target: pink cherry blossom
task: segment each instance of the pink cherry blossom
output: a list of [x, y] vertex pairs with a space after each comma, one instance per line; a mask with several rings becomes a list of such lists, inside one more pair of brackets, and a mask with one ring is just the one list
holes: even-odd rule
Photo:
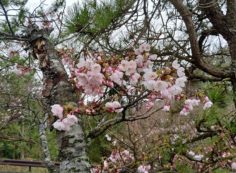
[[148, 81], [144, 81], [143, 84], [144, 85], [146, 89], [151, 91], [155, 90], [156, 86], [156, 81], [154, 80], [146, 80]]
[[140, 55], [142, 52], [141, 53], [140, 49], [134, 49], [134, 52], [136, 55]]
[[78, 119], [75, 115], [69, 114], [68, 113], [67, 117], [61, 120], [57, 120], [54, 124], [53, 122], [53, 127], [58, 130], [61, 131], [69, 131], [74, 124], [78, 122]]
[[130, 61], [126, 64], [126, 67], [125, 74], [129, 76], [135, 73], [136, 71], [137, 65], [135, 61], [132, 60]]
[[134, 158], [131, 153], [127, 150], [123, 150], [120, 154], [122, 158], [123, 161], [127, 162], [128, 161], [132, 161]]
[[112, 75], [110, 77], [111, 80], [119, 85], [122, 85], [123, 72], [119, 71], [120, 70], [115, 70], [114, 74], [113, 72]]
[[104, 81], [104, 76], [101, 72], [101, 66], [98, 64], [90, 60], [82, 60], [77, 66], [78, 68], [75, 73], [77, 81], [76, 86], [83, 89], [85, 94], [91, 95], [93, 96], [102, 94], [104, 85], [102, 85]]
[[166, 99], [171, 100], [172, 99], [174, 95], [170, 92], [171, 90], [171, 88], [167, 88], [167, 89], [161, 91], [161, 97], [165, 98]]
[[178, 64], [178, 60], [175, 60], [174, 62], [173, 60], [172, 67], [176, 69], [180, 68], [180, 65]]
[[91, 71], [87, 73], [87, 76], [89, 85], [91, 85], [95, 87], [97, 87], [101, 86], [103, 82], [104, 76], [102, 73], [99, 73], [95, 71]]
[[109, 158], [108, 158], [111, 162], [115, 163], [119, 161], [121, 159], [120, 155], [118, 151], [112, 151], [112, 152]]
[[205, 103], [203, 107], [204, 110], [209, 108], [214, 104], [210, 101], [209, 101]]
[[77, 81], [78, 79], [77, 85], [78, 87], [82, 86], [82, 87], [88, 84], [87, 74], [83, 73], [78, 73], [77, 76]]
[[153, 61], [156, 60], [157, 60], [157, 55], [155, 54], [153, 54], [149, 56], [149, 59]]
[[129, 95], [133, 95], [135, 93], [136, 89], [136, 88], [130, 85], [127, 85], [126, 88], [127, 88], [127, 92]]
[[152, 69], [153, 67], [153, 62], [149, 60], [148, 60], [144, 63], [144, 67], [146, 67], [146, 69]]
[[149, 173], [149, 171], [151, 168], [151, 166], [149, 165], [140, 165], [137, 170], [138, 172], [139, 173]]
[[213, 104], [210, 99], [206, 96], [204, 99], [204, 104], [203, 108], [204, 110], [210, 108]]
[[184, 108], [181, 110], [180, 115], [188, 115], [189, 114], [192, 109], [193, 111], [194, 106], [198, 106], [200, 104], [200, 100], [198, 99], [188, 99], [186, 100], [185, 100], [184, 104]]
[[164, 106], [162, 110], [167, 112], [170, 111], [170, 105], [164, 105]]
[[184, 74], [185, 69], [183, 67], [179, 67], [177, 70], [177, 73], [178, 77], [182, 77], [185, 76], [185, 72]]
[[107, 161], [106, 159], [103, 163], [103, 168], [104, 170], [108, 170], [109, 166], [108, 162]]
[[232, 162], [231, 165], [232, 170], [236, 170], [236, 162]]
[[177, 78], [175, 82], [175, 86], [176, 85], [182, 88], [185, 87], [185, 83], [187, 80], [187, 79], [184, 75], [183, 77]]
[[157, 78], [157, 74], [154, 72], [150, 70], [146, 70], [143, 76], [145, 81], [154, 80]]
[[153, 101], [149, 100], [148, 100], [145, 105], [146, 109], [149, 110], [154, 106], [154, 105]]
[[154, 90], [158, 92], [158, 91], [162, 91], [166, 90], [169, 84], [166, 82], [161, 80], [157, 80], [155, 84], [155, 89]]
[[206, 102], [210, 101], [209, 97], [206, 96], [204, 99], [205, 103]]
[[63, 115], [63, 107], [59, 104], [55, 104], [51, 106], [51, 111], [53, 114], [55, 116], [61, 119], [62, 119]]
[[168, 89], [171, 95], [174, 96], [181, 94], [181, 92], [184, 90], [182, 88], [176, 85], [171, 86], [169, 89]]
[[135, 61], [131, 60], [132, 61], [122, 60], [119, 66], [118, 67], [121, 71], [125, 72], [125, 74], [129, 76], [135, 73], [136, 72], [137, 64]]
[[200, 100], [196, 99], [189, 99], [185, 100], [185, 107], [189, 109], [187, 110], [193, 110], [194, 105], [195, 106], [198, 106], [200, 102]]
[[53, 123], [53, 127], [58, 130], [60, 131], [64, 131], [66, 128], [65, 124], [60, 120], [57, 120], [57, 121]]
[[99, 73], [101, 72], [101, 66], [98, 64], [96, 63], [91, 66], [91, 71]]
[[150, 45], [146, 43], [144, 43], [140, 45], [139, 48], [139, 49], [141, 53], [145, 51], [148, 52], [150, 51]]
[[81, 59], [79, 63], [78, 62], [77, 67], [78, 69], [83, 68], [90, 69], [91, 65], [95, 63], [91, 60], [87, 60]]
[[107, 102], [105, 105], [105, 107], [109, 110], [107, 111], [113, 112], [117, 112], [118, 113], [123, 111], [123, 108], [121, 108], [121, 104], [117, 101], [112, 101], [114, 102]]
[[126, 60], [122, 60], [118, 67], [119, 69], [120, 70], [124, 72], [125, 70], [126, 72], [126, 68], [128, 61]]
[[189, 109], [188, 109], [184, 107], [181, 111], [180, 114], [180, 115], [184, 115], [185, 116], [189, 114], [190, 113]]
[[78, 119], [75, 115], [69, 114], [68, 113], [67, 117], [62, 120], [63, 123], [68, 126], [71, 126], [78, 122]]
[[[150, 45], [145, 43], [141, 45], [140, 44], [139, 49], [135, 49], [136, 59], [133, 59], [133, 57], [126, 57], [118, 64], [112, 64], [111, 66], [107, 66], [103, 69], [97, 62], [96, 64], [96, 58], [86, 59], [80, 62], [77, 67], [76, 74], [77, 83], [76, 85], [79, 89], [83, 89], [83, 92], [88, 95], [96, 96], [100, 96], [104, 92], [106, 87], [113, 87], [115, 83], [121, 86], [130, 95], [136, 94], [143, 89], [142, 86], [146, 89], [150, 91], [151, 94], [154, 93], [155, 97], [154, 99], [149, 97], [147, 99], [146, 106], [151, 108], [157, 100], [157, 98], [163, 100], [167, 103], [169, 103], [174, 99], [182, 99], [181, 95], [184, 89], [187, 78], [185, 75], [185, 69], [181, 66], [176, 59], [172, 64], [172, 68], [176, 69], [177, 77], [175, 75], [171, 76], [174, 82], [165, 80], [161, 76], [166, 74], [156, 74], [158, 69], [154, 68], [152, 60], [157, 59], [157, 55], [153, 54], [149, 55]], [[187, 115], [193, 108], [193, 107], [198, 105], [200, 101], [199, 100], [187, 99], [185, 102], [184, 107], [180, 113], [183, 115]], [[107, 102], [105, 106], [109, 112], [120, 112], [123, 110], [121, 104], [116, 101], [112, 102]], [[212, 104], [212, 102], [205, 100], [204, 103], [204, 109], [210, 107]], [[171, 108], [166, 104], [163, 110], [167, 111]], [[110, 75], [108, 80], [107, 78], [107, 74]]]
[[198, 99], [188, 99], [184, 102], [187, 104], [190, 104], [194, 106], [198, 106], [200, 102], [200, 100]]
[[131, 85], [136, 85], [137, 84], [139, 79], [141, 76], [139, 73], [133, 73], [135, 74], [131, 75], [130, 80]]
[[137, 56], [135, 62], [136, 60], [137, 66], [138, 68], [142, 68], [144, 64], [142, 63], [144, 63], [144, 59], [142, 55], [139, 55]]

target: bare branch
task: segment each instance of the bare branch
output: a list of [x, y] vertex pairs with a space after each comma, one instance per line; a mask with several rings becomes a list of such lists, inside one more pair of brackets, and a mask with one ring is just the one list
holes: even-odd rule
[[14, 35], [15, 35], [11, 26], [10, 21], [9, 21], [7, 12], [2, 2], [2, 0], [0, 0], [0, 4], [3, 10], [5, 18], [6, 18], [6, 21], [8, 25], [9, 29], [14, 37]]
[[141, 115], [130, 116], [126, 117], [122, 115], [122, 116], [117, 117], [113, 119], [108, 120], [96, 127], [91, 131], [89, 133], [87, 136], [87, 138], [94, 138], [101, 134], [111, 127], [118, 124], [122, 122], [129, 121], [135, 121], [143, 119], [147, 119], [148, 118], [155, 113], [161, 110], [163, 108], [161, 107], [156, 109], [155, 110], [150, 112], [151, 113], [145, 113]]
[[217, 77], [223, 78], [231, 76], [232, 74], [230, 71], [221, 69], [219, 70], [214, 67], [207, 64], [206, 64], [202, 58], [202, 57], [198, 43], [197, 38], [197, 33], [196, 35], [194, 24], [192, 20], [192, 15], [191, 13], [183, 3], [183, 1], [179, 0], [169, 0], [174, 6], [180, 14], [186, 26], [189, 37], [190, 42], [191, 46], [193, 61], [194, 59], [194, 64], [199, 68], [205, 72], [214, 76]]

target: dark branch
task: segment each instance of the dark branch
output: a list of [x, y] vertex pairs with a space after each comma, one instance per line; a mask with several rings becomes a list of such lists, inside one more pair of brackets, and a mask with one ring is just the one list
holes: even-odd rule
[[28, 38], [26, 36], [14, 35], [13, 35], [6, 33], [0, 31], [0, 40], [9, 40], [24, 41], [28, 41]]
[[96, 127], [92, 130], [91, 130], [87, 136], [87, 138], [94, 138], [103, 133], [108, 129], [113, 126], [119, 124], [119, 123], [128, 121], [129, 122], [135, 121], [143, 119], [147, 119], [148, 118], [155, 113], [161, 110], [163, 108], [161, 107], [149, 113], [143, 114], [139, 116], [127, 116], [129, 117], [121, 116], [117, 117], [113, 119], [108, 120]]
[[201, 54], [202, 52], [203, 54], [203, 43], [207, 36], [213, 35], [216, 36], [218, 35], [218, 31], [215, 29], [211, 29], [209, 30], [203, 31], [200, 37], [198, 42]]
[[[207, 17], [213, 25], [216, 30], [227, 40], [231, 40], [232, 36], [233, 38], [234, 33], [232, 32], [231, 31], [229, 24], [229, 23], [226, 19], [226, 17], [221, 10], [217, 2], [214, 4], [210, 6], [205, 7], [207, 8], [201, 8], [201, 10], [205, 13]], [[200, 7], [204, 5], [203, 4], [209, 3], [209, 1], [207, 0], [199, 0]], [[235, 19], [235, 16], [234, 17]]]
[[174, 6], [180, 14], [186, 26], [189, 37], [191, 47], [192, 55], [194, 62], [195, 65], [200, 69], [207, 73], [220, 78], [225, 78], [233, 75], [231, 72], [231, 71], [220, 69], [220, 70], [215, 68], [214, 66], [211, 66], [205, 62], [202, 58], [202, 54], [201, 54], [197, 39], [197, 35], [195, 31], [195, 27], [192, 19], [192, 15], [190, 11], [188, 9], [183, 3], [183, 1], [179, 0], [169, 0]]
[[15, 35], [11, 26], [10, 21], [9, 21], [7, 12], [2, 2], [2, 0], [0, 0], [0, 4], [3, 10], [4, 14], [4, 15], [6, 19], [9, 29], [13, 36]]

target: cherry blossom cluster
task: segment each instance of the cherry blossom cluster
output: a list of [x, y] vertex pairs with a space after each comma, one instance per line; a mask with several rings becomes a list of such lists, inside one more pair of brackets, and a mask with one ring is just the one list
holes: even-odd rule
[[188, 115], [189, 114], [191, 110], [193, 110], [194, 105], [195, 106], [198, 106], [200, 102], [200, 100], [198, 99], [188, 99], [186, 100], [185, 100], [183, 109], [181, 110], [180, 115]]
[[58, 104], [55, 104], [51, 106], [51, 110], [52, 114], [58, 118], [60, 118], [55, 122], [53, 123], [53, 127], [58, 130], [61, 131], [68, 131], [71, 129], [71, 125], [72, 126], [78, 122], [78, 118], [74, 115], [72, 114], [68, 114], [65, 116], [64, 117], [63, 112], [64, 110], [62, 106]]
[[[185, 75], [184, 68], [179, 65], [178, 60], [173, 61], [171, 67], [159, 67], [158, 65], [154, 65], [153, 61], [157, 59], [157, 55], [150, 53], [150, 45], [146, 44], [141, 44], [139, 48], [129, 53], [122, 58], [119, 56], [107, 57], [104, 55], [95, 55], [83, 56], [74, 69], [71, 69], [72, 62], [70, 62], [70, 69], [73, 71], [72, 78], [76, 87], [80, 93], [91, 98], [99, 98], [98, 101], [94, 101], [91, 107], [87, 103], [84, 113], [91, 114], [104, 110], [108, 112], [118, 113], [122, 112], [129, 101], [128, 101], [131, 97], [133, 101], [140, 96], [146, 95], [142, 99], [148, 111], [154, 106], [156, 102], [162, 100], [165, 104], [162, 109], [165, 111], [169, 111], [171, 107], [172, 102], [176, 100], [181, 100], [185, 102], [180, 114], [183, 115], [188, 115], [190, 111], [192, 111], [194, 106], [198, 106], [202, 101], [204, 104], [204, 109], [211, 107], [212, 103], [208, 97], [202, 98], [187, 99], [184, 101], [183, 93], [187, 78]], [[60, 115], [53, 113], [60, 119], [54, 123], [55, 128], [62, 130], [68, 130], [77, 120], [74, 115], [68, 114], [65, 119]], [[53, 105], [54, 110], [61, 105], [54, 106]], [[83, 110], [81, 103], [79, 111]], [[111, 94], [112, 89], [116, 94]], [[79, 100], [78, 102], [83, 102], [83, 100]], [[97, 110], [92, 107], [97, 107]]]
[[105, 104], [105, 108], [106, 107], [108, 111], [113, 112], [117, 112], [118, 113], [123, 111], [123, 108], [121, 108], [121, 104], [117, 101], [112, 101], [114, 102], [108, 102]]
[[103, 93], [103, 88], [104, 76], [101, 72], [101, 65], [90, 60], [82, 61], [77, 65], [78, 70], [77, 68], [76, 72], [77, 81], [76, 85], [78, 88], [82, 88], [85, 94], [86, 94], [94, 96], [99, 95]]
[[114, 150], [111, 154], [109, 158], [108, 157], [108, 161], [110, 161], [114, 163], [123, 161], [125, 162], [129, 162], [133, 160], [134, 159], [132, 155], [128, 150], [124, 150], [121, 152], [117, 151], [119, 150]]
[[[108, 157], [104, 160], [102, 165], [98, 165], [94, 166], [91, 170], [92, 173], [103, 173], [108, 172], [106, 173], [113, 172], [121, 172], [125, 170], [130, 167], [132, 167], [133, 170], [133, 165], [136, 165], [137, 161], [129, 150], [125, 149], [118, 149], [120, 148], [118, 145], [117, 140], [112, 140], [112, 136], [111, 138], [107, 133], [104, 137], [108, 140], [107, 141], [111, 142], [114, 147], [115, 147], [112, 151], [109, 157]], [[139, 166], [138, 164], [135, 172], [142, 173], [149, 173], [151, 166], [147, 164], [140, 164]], [[143, 163], [143, 162], [144, 161], [140, 162]]]
[[137, 170], [138, 173], [149, 173], [149, 171], [151, 168], [151, 166], [149, 165], [140, 165]]
[[123, 169], [121, 168], [127, 164], [129, 164], [134, 161], [134, 158], [132, 154], [127, 150], [119, 151], [121, 150], [115, 149], [114, 149], [111, 154], [107, 159], [105, 159], [102, 166], [97, 166], [93, 168], [92, 168], [91, 172], [94, 173], [111, 172], [119, 172]]
[[[201, 100], [199, 99], [189, 99], [185, 100], [183, 108], [180, 113], [180, 115], [187, 115], [193, 110], [194, 106], [198, 106], [201, 102]], [[207, 96], [206, 96], [202, 99], [203, 105], [204, 103], [203, 108], [204, 110], [210, 108], [213, 104]]]
[[[177, 95], [181, 94], [185, 85], [187, 78], [184, 72], [184, 68], [179, 65], [177, 59], [173, 62], [171, 67], [158, 68], [158, 66], [154, 66], [153, 62], [157, 57], [157, 55], [151, 54], [149, 53], [150, 49], [150, 45], [146, 44], [142, 44], [138, 49], [135, 49], [134, 53], [130, 55], [125, 57], [123, 60], [119, 61], [119, 58], [116, 63], [107, 61], [99, 56], [90, 58], [82, 59], [75, 69], [76, 83], [77, 88], [82, 90], [86, 95], [95, 96], [103, 95], [107, 88], [111, 89], [117, 86], [121, 88], [126, 91], [128, 95], [134, 95], [138, 93], [145, 92], [150, 92], [151, 100], [149, 96], [147, 104], [151, 108], [156, 100], [163, 99], [167, 100], [164, 110], [169, 110], [169, 104], [171, 100], [176, 98]], [[122, 112], [122, 105], [116, 100], [112, 100], [111, 102], [107, 102], [105, 106], [109, 112]]]
[[232, 162], [231, 165], [232, 170], [236, 170], [236, 162]]

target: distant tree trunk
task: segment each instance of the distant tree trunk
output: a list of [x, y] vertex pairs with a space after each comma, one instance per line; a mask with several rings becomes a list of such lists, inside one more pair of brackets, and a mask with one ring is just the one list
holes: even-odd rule
[[234, 75], [234, 76], [231, 77], [231, 81], [233, 89], [233, 99], [235, 107], [236, 109], [236, 37], [231, 39], [233, 40], [229, 42], [230, 53], [232, 62], [231, 63], [231, 69]]
[[[34, 56], [39, 60], [39, 67], [43, 73], [43, 92], [44, 102], [46, 106], [47, 111], [50, 112], [50, 106], [54, 104], [59, 104], [63, 105], [69, 102], [76, 102], [76, 96], [70, 83], [67, 75], [63, 65], [54, 46], [47, 37], [51, 33], [46, 31], [33, 28], [29, 34], [32, 39], [30, 43], [33, 51]], [[90, 165], [86, 153], [86, 145], [83, 130], [81, 126], [81, 121], [79, 120], [78, 124], [74, 125], [70, 131], [66, 132], [59, 132], [58, 137], [61, 142], [59, 158], [60, 164], [60, 173], [90, 173]]]
[[47, 137], [46, 132], [47, 125], [48, 113], [45, 113], [45, 117], [41, 120], [39, 127], [39, 136], [41, 144], [41, 149], [43, 152], [44, 156], [44, 160], [47, 166], [48, 170], [49, 173], [57, 173], [58, 171], [57, 167], [54, 164], [51, 159], [50, 153], [48, 145]]

